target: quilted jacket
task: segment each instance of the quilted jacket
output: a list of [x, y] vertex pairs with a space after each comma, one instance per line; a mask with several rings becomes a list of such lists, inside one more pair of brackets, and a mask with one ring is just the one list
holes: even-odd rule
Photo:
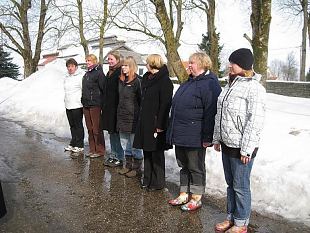
[[265, 113], [265, 106], [266, 92], [264, 87], [259, 82], [261, 75], [255, 74], [253, 77], [249, 78], [237, 76], [232, 83], [226, 85], [218, 98], [217, 107], [217, 113], [215, 119], [215, 124], [213, 140], [213, 144], [223, 143], [229, 147], [236, 148], [240, 148], [240, 154], [251, 156], [253, 152], [258, 146], [261, 132], [263, 128]]

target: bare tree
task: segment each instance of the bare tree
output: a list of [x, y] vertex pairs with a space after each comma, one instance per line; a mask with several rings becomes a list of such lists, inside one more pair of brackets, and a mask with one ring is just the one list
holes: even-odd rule
[[271, 74], [279, 79], [282, 77], [283, 77], [283, 72], [282, 74], [284, 63], [282, 60], [274, 59], [276, 60], [272, 60], [270, 64], [270, 70]]
[[207, 16], [207, 36], [209, 41], [210, 47], [210, 54], [209, 54], [213, 64], [213, 72], [218, 75], [219, 75], [219, 39], [217, 32], [216, 34], [215, 19], [215, 0], [206, 0], [208, 1], [202, 0], [191, 0], [191, 3], [195, 8], [199, 9], [204, 12]]
[[[47, 11], [50, 4], [51, 0], [40, 0], [38, 5], [36, 1], [26, 0], [17, 1], [12, 0], [8, 0], [0, 3], [0, 28], [9, 40], [11, 42], [4, 45], [4, 46], [18, 53], [23, 58], [24, 64], [24, 76], [27, 77], [36, 71], [42, 49], [42, 42], [44, 37], [50, 28], [46, 28], [52, 16], [47, 17]], [[33, 45], [33, 40], [36, 43]], [[34, 2], [37, 4], [30, 4]]]
[[271, 0], [251, 0], [251, 7], [252, 11], [250, 19], [251, 24], [252, 28], [252, 40], [248, 35], [244, 34], [244, 36], [252, 45], [255, 63], [254, 64], [254, 70], [262, 74], [262, 78], [261, 82], [262, 82], [264, 86], [267, 78], [268, 60], [268, 52], [269, 34], [271, 19]]
[[111, 26], [112, 21], [122, 10], [125, 7], [129, 0], [120, 0], [116, 1], [102, 0], [99, 2], [95, 2], [94, 6], [90, 2], [82, 0], [68, 0], [64, 3], [61, 1], [59, 2], [56, 0], [55, 4], [62, 15], [70, 19], [71, 24], [71, 28], [66, 33], [76, 34], [78, 31], [78, 39], [83, 48], [85, 56], [89, 54], [89, 39], [86, 38], [93, 37], [99, 38], [99, 63], [103, 64], [103, 57], [104, 37], [106, 32]]
[[[178, 51], [177, 51], [180, 45], [180, 39], [184, 22], [182, 21], [183, 5], [183, 0], [171, 0], [167, 1], [157, 0], [131, 0], [129, 7], [126, 8], [126, 12], [123, 12], [122, 17], [120, 17], [116, 20], [114, 22], [117, 27], [133, 32], [141, 33], [152, 39], [161, 43], [165, 48], [168, 61], [168, 67], [171, 74], [174, 73], [181, 82], [186, 79], [188, 75], [181, 61]], [[167, 5], [164, 3], [167, 2]]]
[[297, 76], [298, 69], [297, 68], [297, 62], [293, 52], [290, 52], [287, 57], [287, 59], [285, 63], [284, 63], [282, 67], [283, 79], [289, 81], [293, 81], [298, 79]]
[[81, 45], [83, 48], [85, 56], [89, 55], [88, 40], [86, 39], [85, 32], [85, 28], [89, 22], [89, 17], [85, 17], [84, 12], [83, 1], [85, 0], [68, 0], [64, 3], [63, 1], [59, 1], [55, 0], [54, 3], [55, 6], [62, 15], [70, 21], [70, 27], [61, 29], [61, 31], [67, 31], [64, 33], [69, 33], [73, 34], [78, 33], [79, 37], [79, 41]]
[[[295, 19], [297, 15], [302, 17], [302, 26], [303, 24], [302, 33], [301, 53], [300, 72], [300, 81], [305, 81], [306, 57], [307, 41], [307, 37], [309, 41], [309, 46], [310, 44], [310, 8], [309, 1], [307, 0], [278, 0], [279, 7], [281, 11], [285, 13], [289, 16], [293, 16]], [[307, 31], [308, 33], [308, 38], [307, 35]]]
[[99, 17], [95, 18], [91, 17], [91, 21], [99, 28], [99, 63], [103, 63], [104, 56], [103, 52], [104, 42], [104, 36], [106, 31], [112, 27], [112, 23], [115, 18], [120, 14], [127, 5], [129, 2], [129, 0], [124, 0], [114, 1], [110, 4], [108, 0], [100, 0], [102, 1], [103, 9], [104, 10], [100, 9], [97, 14]]

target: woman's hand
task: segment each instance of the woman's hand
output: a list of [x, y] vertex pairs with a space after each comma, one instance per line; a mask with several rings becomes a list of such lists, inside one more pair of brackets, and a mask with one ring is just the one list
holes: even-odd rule
[[220, 144], [214, 144], [214, 150], [218, 152], [222, 151], [221, 150], [221, 148]]
[[251, 158], [250, 157], [241, 155], [241, 162], [244, 164], [246, 164], [250, 162]]
[[164, 131], [164, 130], [157, 128], [156, 129], [156, 133], [159, 133]]
[[203, 142], [203, 147], [206, 148], [212, 146], [212, 143], [208, 142]]

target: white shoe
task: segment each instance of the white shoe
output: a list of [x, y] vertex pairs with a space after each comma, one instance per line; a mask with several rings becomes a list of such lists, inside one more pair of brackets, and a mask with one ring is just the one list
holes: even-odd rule
[[77, 153], [83, 152], [84, 150], [84, 148], [74, 147], [72, 150], [72, 152]]
[[73, 147], [70, 145], [69, 145], [63, 149], [66, 151], [72, 151], [74, 147]]

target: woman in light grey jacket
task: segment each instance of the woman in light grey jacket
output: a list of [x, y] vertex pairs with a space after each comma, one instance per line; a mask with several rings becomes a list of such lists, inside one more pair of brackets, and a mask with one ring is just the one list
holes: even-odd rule
[[259, 145], [260, 135], [263, 127], [265, 112], [265, 100], [266, 92], [263, 86], [259, 83], [260, 75], [255, 73], [252, 68], [254, 60], [252, 52], [248, 49], [242, 48], [233, 52], [229, 58], [230, 63], [229, 67], [230, 71], [227, 84], [218, 98], [217, 110], [217, 114], [215, 118], [215, 124], [213, 140], [215, 151], [222, 151], [222, 159], [225, 178], [227, 185], [227, 216], [226, 220], [220, 223], [216, 224], [215, 229], [218, 232], [223, 232], [246, 233], [251, 210], [250, 174]]

